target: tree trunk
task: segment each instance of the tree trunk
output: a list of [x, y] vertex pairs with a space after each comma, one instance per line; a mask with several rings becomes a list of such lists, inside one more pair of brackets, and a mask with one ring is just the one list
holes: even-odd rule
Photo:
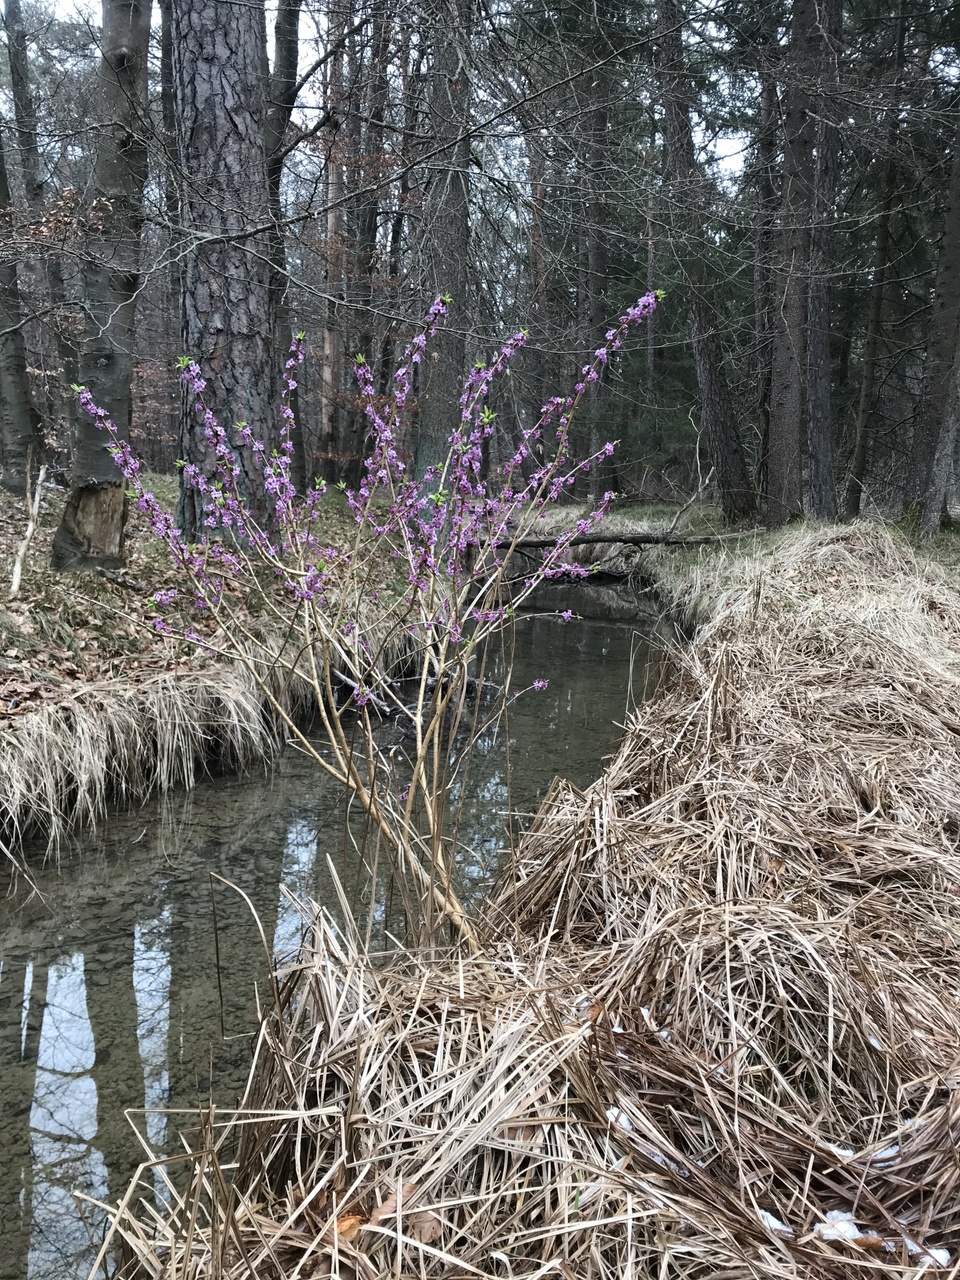
[[921, 528], [924, 533], [935, 534], [939, 531], [942, 518], [947, 509], [947, 496], [954, 479], [955, 448], [960, 420], [960, 340], [955, 345], [954, 363], [945, 390], [945, 401], [940, 416], [940, 429], [935, 453], [921, 511]]
[[838, 130], [832, 120], [838, 105], [841, 16], [840, 0], [820, 0], [815, 148], [816, 154], [812, 196], [807, 328], [806, 403], [809, 507], [814, 517], [832, 521], [837, 518], [837, 495], [834, 465], [834, 427], [831, 400], [829, 269], [839, 165]]
[[844, 516], [853, 519], [860, 516], [869, 445], [868, 422], [874, 403], [885, 296], [890, 262], [892, 217], [897, 200], [898, 174], [896, 151], [899, 134], [899, 88], [905, 60], [906, 22], [906, 0], [901, 0], [898, 13], [897, 46], [893, 100], [888, 109], [888, 124], [886, 134], [886, 154], [882, 204], [877, 230], [862, 367], [861, 381], [855, 426], [854, 449], [844, 500]]
[[[325, 233], [323, 254], [324, 266], [325, 307], [321, 372], [321, 429], [329, 464], [328, 479], [343, 478], [342, 469], [357, 460], [344, 456], [353, 451], [348, 443], [345, 449], [342, 428], [341, 384], [343, 364], [343, 349], [338, 302], [344, 294], [344, 253], [343, 158], [339, 136], [344, 108], [344, 53], [338, 49], [329, 65], [325, 89], [326, 111], [330, 121], [325, 152]], [[346, 24], [334, 17], [334, 35], [339, 36]]]
[[457, 423], [466, 356], [465, 326], [470, 317], [469, 278], [469, 138], [458, 139], [469, 124], [471, 105], [469, 50], [473, 10], [469, 0], [442, 0], [432, 6], [430, 35], [433, 57], [426, 127], [433, 146], [444, 143], [447, 149], [433, 157], [423, 207], [423, 219], [419, 251], [426, 303], [446, 294], [451, 297], [451, 317], [434, 342], [434, 355], [424, 364], [423, 397], [414, 461], [415, 474], [419, 478], [445, 459], [448, 440]]
[[0, 1237], [4, 1241], [4, 1280], [29, 1280], [34, 1224], [34, 1152], [32, 1125], [40, 1041], [49, 988], [49, 970], [46, 964], [34, 962], [29, 978], [27, 962], [12, 957], [5, 957], [0, 985], [0, 1090], [5, 1101], [0, 1116], [0, 1148], [4, 1152], [0, 1167]]
[[[591, 352], [601, 343], [609, 321], [607, 297], [608, 257], [607, 253], [608, 223], [607, 195], [608, 177], [609, 116], [611, 77], [609, 68], [598, 69], [591, 87], [592, 105], [585, 122], [587, 148], [585, 209], [587, 312], [589, 326], [586, 349]], [[586, 407], [589, 414], [588, 452], [592, 457], [605, 441], [601, 439], [601, 411], [599, 391], [606, 379], [604, 370], [601, 374], [601, 382], [592, 387]], [[592, 464], [588, 479], [588, 496], [591, 502], [597, 501], [602, 492], [612, 487], [612, 464], [608, 459]], [[602, 56], [609, 51], [609, 44], [603, 38], [596, 53]], [[605, 9], [597, 20], [602, 27], [608, 20]]]
[[145, 1104], [145, 1087], [138, 1035], [138, 1010], [134, 968], [135, 960], [136, 909], [133, 903], [124, 899], [114, 905], [108, 932], [99, 934], [95, 947], [90, 947], [84, 956], [85, 1000], [95, 1058], [90, 1072], [96, 1089], [97, 1111], [96, 1143], [106, 1167], [108, 1200], [115, 1204], [121, 1201], [144, 1154], [132, 1126], [124, 1122], [124, 1111], [142, 1109]]
[[960, 322], [960, 124], [959, 120], [953, 142], [953, 156], [947, 205], [937, 271], [921, 393], [915, 414], [913, 449], [907, 479], [907, 504], [920, 512], [922, 529], [930, 533], [937, 532], [941, 518], [949, 435], [955, 420], [952, 399]]
[[[356, 263], [360, 350], [374, 367], [376, 338], [375, 305], [377, 294], [378, 257], [381, 205], [380, 179], [384, 160], [384, 134], [389, 97], [388, 71], [390, 51], [391, 26], [385, 3], [377, 3], [372, 15], [372, 33], [369, 72], [368, 118], [362, 144], [362, 168], [359, 176], [362, 194], [359, 208]], [[341, 465], [341, 478], [351, 487], [357, 487], [361, 478], [367, 422], [358, 405], [349, 412], [343, 452], [350, 454], [350, 460]]]
[[[80, 359], [80, 381], [89, 389], [95, 402], [106, 411], [123, 439], [127, 437], [131, 423], [134, 328], [136, 300], [140, 279], [140, 241], [143, 218], [143, 194], [147, 173], [147, 58], [151, 15], [149, 1], [103, 0], [103, 27], [99, 90], [103, 112], [98, 132], [90, 214], [103, 229], [89, 249], [85, 273], [86, 316]], [[52, 566], [58, 569], [116, 568], [123, 563], [123, 540], [126, 510], [124, 484], [109, 449], [109, 439], [86, 414], [78, 416], [76, 428], [71, 491], [53, 545]]]
[[[767, 67], [760, 72], [760, 93], [756, 137], [757, 159], [756, 179], [757, 187], [757, 224], [754, 257], [754, 310], [757, 386], [757, 429], [761, 445], [760, 487], [765, 488], [765, 461], [769, 443], [770, 408], [772, 385], [772, 370], [771, 366], [773, 319], [772, 313], [774, 244], [777, 197], [775, 175], [777, 162], [778, 100], [776, 78], [771, 68]], [[773, 48], [776, 31], [767, 34], [763, 44], [768, 58]]]
[[[184, 260], [181, 288], [181, 328], [184, 353], [198, 363], [206, 383], [205, 403], [231, 438], [241, 497], [254, 519], [267, 523], [268, 511], [262, 475], [252, 449], [234, 440], [232, 428], [245, 422], [270, 453], [277, 443], [276, 376], [273, 349], [273, 285], [265, 130], [266, 33], [263, 0], [239, 5], [217, 0], [173, 0], [173, 59], [180, 161], [190, 180], [183, 189], [182, 224], [193, 241]], [[183, 394], [180, 423], [180, 457], [210, 478], [215, 472], [215, 457], [191, 397]], [[182, 481], [177, 518], [187, 539], [196, 540], [203, 530], [207, 513], [204, 495]]]
[[[274, 65], [270, 80], [270, 92], [266, 115], [266, 152], [268, 195], [271, 218], [269, 234], [275, 353], [275, 359], [285, 359], [293, 339], [293, 328], [288, 297], [289, 285], [281, 192], [286, 136], [298, 94], [299, 36], [300, 0], [280, 0], [274, 27]], [[291, 437], [294, 449], [291, 461], [291, 479], [301, 493], [306, 485], [307, 469], [304, 435], [300, 415], [300, 400], [296, 388], [288, 395], [295, 422]]]
[[[5, 0], [4, 16], [18, 150], [27, 206], [36, 217], [43, 217], [47, 211], [47, 192], [40, 157], [36, 106], [30, 82], [27, 43], [20, 0]], [[44, 259], [43, 275], [53, 319], [53, 333], [60, 363], [59, 390], [54, 416], [61, 413], [72, 439], [76, 417], [76, 401], [70, 386], [79, 379], [76, 344], [70, 335], [70, 324], [64, 325], [57, 313], [65, 305], [65, 291], [60, 261], [56, 256]]]
[[[0, 425], [0, 442], [2, 446], [2, 472], [0, 478], [3, 488], [22, 494], [36, 475], [44, 454], [40, 417], [34, 406], [30, 392], [22, 320], [17, 263], [11, 260], [0, 264], [0, 346], [0, 407], [2, 414]], [[0, 215], [7, 214], [12, 207], [2, 137], [0, 135]]]
[[681, 267], [689, 295], [694, 355], [701, 402], [701, 423], [716, 476], [725, 520], [736, 522], [754, 514], [756, 502], [729, 390], [722, 353], [710, 303], [710, 292], [707, 237], [704, 229], [706, 214], [705, 177], [696, 161], [691, 120], [690, 82], [685, 63], [681, 32], [683, 19], [678, 0], [657, 0], [659, 74], [663, 96], [664, 161], [668, 181], [672, 180], [673, 190], [665, 203], [671, 214], [677, 244], [682, 246]]
[[895, 178], [896, 168], [891, 158], [889, 163], [885, 197], [878, 226], [870, 293], [868, 318], [864, 346], [862, 372], [855, 427], [854, 451], [844, 499], [844, 514], [847, 519], [854, 519], [860, 516], [869, 445], [868, 422], [874, 403], [887, 276], [890, 264], [890, 230], [895, 197]]
[[781, 248], [775, 297], [771, 368], [771, 410], [766, 468], [767, 526], [775, 529], [802, 513], [802, 425], [804, 421], [807, 357], [806, 334], [810, 246], [810, 223], [814, 174], [815, 123], [810, 110], [809, 89], [816, 71], [815, 42], [817, 38], [818, 17], [816, 0], [794, 0], [786, 71], [790, 78], [786, 95], [784, 142], [784, 176], [781, 212]]

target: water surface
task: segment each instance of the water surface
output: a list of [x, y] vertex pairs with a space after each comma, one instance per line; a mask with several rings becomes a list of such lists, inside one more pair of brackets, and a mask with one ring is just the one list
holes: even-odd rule
[[[399, 900], [386, 883], [372, 893], [366, 868], [345, 847], [345, 817], [340, 795], [315, 765], [291, 750], [270, 773], [209, 780], [188, 794], [172, 795], [111, 819], [80, 840], [59, 866], [38, 872], [33, 891], [22, 881], [0, 903], [0, 1280], [76, 1280], [87, 1275], [101, 1222], [95, 1211], [80, 1217], [74, 1190], [116, 1203], [145, 1152], [123, 1112], [148, 1110], [138, 1121], [153, 1151], [176, 1150], [176, 1121], [163, 1110], [210, 1102], [230, 1107], [242, 1090], [267, 971], [265, 952], [240, 889], [255, 906], [263, 933], [278, 953], [292, 952], [298, 942], [301, 916], [289, 895], [339, 910], [331, 862], [355, 916], [376, 934], [403, 928]], [[548, 688], [513, 700], [507, 730], [486, 733], [479, 741], [462, 796], [460, 836], [465, 848], [460, 868], [467, 895], [483, 893], [507, 844], [508, 808], [529, 814], [556, 774], [583, 786], [596, 777], [617, 741], [630, 698], [642, 697], [651, 677], [645, 626], [526, 617], [517, 624], [514, 689], [547, 678]]]

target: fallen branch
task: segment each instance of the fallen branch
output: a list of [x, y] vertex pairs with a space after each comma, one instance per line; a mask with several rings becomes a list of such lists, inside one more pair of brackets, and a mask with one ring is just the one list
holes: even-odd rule
[[[642, 545], [695, 545], [709, 543], [750, 536], [755, 530], [748, 530], [740, 532], [704, 535], [676, 535], [668, 533], [627, 533], [582, 534], [572, 539], [567, 545], [571, 547], [586, 545], [611, 544]], [[546, 548], [555, 547], [557, 543], [556, 537], [519, 538], [513, 545], [516, 549], [531, 548]], [[510, 545], [509, 540], [504, 539], [496, 543], [497, 546]]]

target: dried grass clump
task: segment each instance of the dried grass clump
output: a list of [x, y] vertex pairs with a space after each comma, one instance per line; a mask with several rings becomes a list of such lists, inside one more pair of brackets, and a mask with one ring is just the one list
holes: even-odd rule
[[[482, 955], [402, 955], [387, 969], [315, 912], [301, 956], [281, 980], [264, 1027], [248, 1094], [237, 1113], [205, 1116], [178, 1166], [147, 1167], [112, 1222], [124, 1277], [432, 1277], [751, 1278], [960, 1275], [960, 729], [954, 717], [960, 673], [960, 596], [947, 578], [884, 531], [858, 528], [796, 532], [749, 562], [720, 562], [710, 619], [678, 661], [677, 682], [634, 715], [613, 764], [591, 789], [555, 785], [486, 909]], [[157, 1175], [168, 1179], [168, 1208], [141, 1200]]]
[[240, 669], [211, 667], [199, 672], [154, 675], [131, 685], [114, 680], [83, 685], [72, 697], [24, 716], [0, 736], [0, 805], [7, 856], [17, 862], [19, 841], [28, 833], [43, 832], [54, 849], [69, 829], [102, 816], [109, 801], [137, 801], [155, 791], [194, 784], [198, 774], [214, 763], [233, 770], [272, 757], [281, 743], [275, 726], [264, 712], [263, 700], [251, 679]]
[[[207, 651], [222, 656], [174, 671], [158, 670], [152, 674], [140, 667], [129, 679], [111, 678], [77, 684], [50, 702], [16, 718], [0, 735], [0, 851], [20, 866], [19, 845], [27, 835], [47, 837], [49, 850], [56, 850], [69, 832], [102, 818], [111, 802], [133, 803], [178, 786], [190, 788], [211, 767], [233, 772], [275, 758], [290, 732], [283, 719], [302, 724], [316, 711], [316, 691], [309, 662], [295, 633], [282, 634], [269, 624], [249, 617], [240, 636], [211, 635]], [[385, 675], [397, 672], [410, 660], [410, 640], [367, 604], [357, 610], [365, 638]]]

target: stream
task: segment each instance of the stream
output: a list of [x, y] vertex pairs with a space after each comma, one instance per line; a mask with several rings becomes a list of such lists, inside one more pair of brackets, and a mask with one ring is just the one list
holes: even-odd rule
[[[37, 870], [32, 889], [21, 877], [0, 901], [0, 1280], [80, 1280], [88, 1274], [102, 1230], [102, 1214], [89, 1206], [80, 1211], [74, 1191], [115, 1204], [145, 1153], [124, 1112], [133, 1110], [153, 1152], [177, 1150], [178, 1117], [169, 1111], [214, 1101], [229, 1108], [243, 1087], [267, 964], [257, 928], [239, 889], [254, 903], [264, 935], [280, 956], [295, 951], [301, 932], [297, 899], [351, 911], [375, 939], [403, 930], [401, 905], [387, 882], [373, 892], [361, 860], [346, 853], [344, 804], [332, 783], [307, 759], [290, 750], [271, 770], [210, 779], [189, 793], [175, 793], [113, 816], [62, 853], [59, 865]], [[460, 839], [469, 852], [458, 867], [466, 900], [476, 902], [491, 882], [504, 846], [507, 810], [529, 816], [556, 774], [582, 786], [595, 779], [616, 743], [629, 703], [645, 696], [656, 674], [650, 623], [527, 617], [517, 621], [513, 689], [547, 678], [548, 689], [523, 693], [511, 706], [509, 732], [487, 733], [479, 740], [463, 794]], [[509, 735], [509, 804], [503, 744]], [[340, 897], [330, 867], [344, 889]]]

